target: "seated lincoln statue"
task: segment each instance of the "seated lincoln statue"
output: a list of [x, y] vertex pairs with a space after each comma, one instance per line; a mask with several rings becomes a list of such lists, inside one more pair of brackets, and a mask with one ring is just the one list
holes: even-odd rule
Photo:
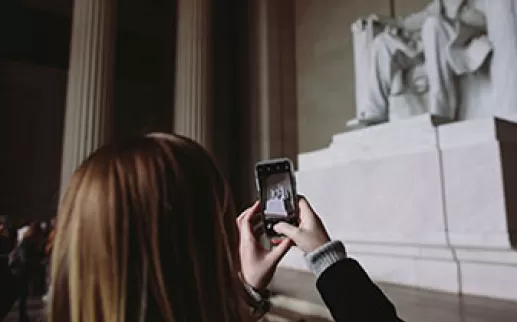
[[[371, 125], [389, 121], [393, 118], [403, 118], [425, 113], [429, 113], [448, 120], [455, 120], [457, 111], [458, 101], [456, 77], [480, 70], [492, 51], [492, 46], [487, 36], [487, 26], [485, 14], [471, 4], [472, 0], [435, 0], [422, 11], [403, 18], [384, 18], [373, 15], [366, 19], [359, 20], [353, 27], [355, 33], [354, 48], [357, 44], [358, 31], [370, 28], [367, 42], [371, 56], [364, 58], [365, 54], [358, 54], [356, 48], [356, 74], [360, 74], [358, 87], [364, 87], [358, 101], [357, 117], [346, 124], [351, 127]], [[391, 98], [405, 95], [416, 97], [412, 99], [403, 99], [397, 108], [403, 112], [389, 111], [396, 106], [390, 106]], [[358, 69], [366, 66], [368, 70]], [[376, 34], [372, 29], [380, 31]], [[369, 61], [357, 62], [365, 59]]]

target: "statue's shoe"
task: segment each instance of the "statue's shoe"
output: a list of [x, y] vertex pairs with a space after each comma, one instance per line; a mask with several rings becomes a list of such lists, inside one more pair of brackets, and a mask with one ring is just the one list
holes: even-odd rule
[[368, 126], [368, 123], [362, 121], [356, 118], [354, 118], [346, 122], [346, 127], [349, 128], [354, 129], [363, 128]]

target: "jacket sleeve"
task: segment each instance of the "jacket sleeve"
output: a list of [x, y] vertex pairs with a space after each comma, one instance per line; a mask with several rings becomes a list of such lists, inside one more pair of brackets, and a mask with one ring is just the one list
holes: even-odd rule
[[383, 293], [371, 280], [356, 260], [345, 258], [335, 263], [326, 269], [319, 277], [317, 281], [317, 288], [336, 322], [403, 322], [398, 317], [394, 306]]

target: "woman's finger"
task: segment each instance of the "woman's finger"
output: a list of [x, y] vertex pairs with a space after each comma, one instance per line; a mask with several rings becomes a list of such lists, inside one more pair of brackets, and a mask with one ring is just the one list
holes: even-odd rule
[[260, 213], [260, 209], [259, 204], [257, 201], [250, 209], [244, 213], [243, 212], [242, 218], [239, 219], [239, 225], [241, 233], [242, 234], [247, 237], [255, 239], [254, 228], [254, 226], [256, 226], [257, 221], [255, 221], [257, 217], [260, 219], [259, 215]]
[[250, 212], [257, 212], [257, 207], [260, 207], [260, 205], [258, 201], [256, 201], [253, 205], [244, 210], [237, 218], [236, 220], [239, 226], [243, 218], [247, 216]]
[[288, 238], [284, 238], [281, 242], [274, 247], [273, 248], [268, 254], [267, 257], [270, 262], [274, 265], [277, 265], [284, 256], [289, 250], [292, 245], [292, 241]]

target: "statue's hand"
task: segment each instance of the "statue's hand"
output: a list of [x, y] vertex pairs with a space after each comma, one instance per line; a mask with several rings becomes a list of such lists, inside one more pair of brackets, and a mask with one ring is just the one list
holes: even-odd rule
[[402, 28], [403, 26], [400, 20], [395, 18], [385, 16], [381, 16], [376, 14], [371, 14], [373, 15], [368, 16], [366, 20], [371, 23], [377, 24], [382, 26], [383, 27]]
[[370, 14], [372, 15], [369, 15], [366, 19], [371, 22], [377, 22], [381, 23], [382, 21], [381, 17], [379, 15], [375, 14]]
[[361, 18], [359, 19], [357, 19], [353, 24], [352, 22], [351, 28], [353, 32], [363, 31], [365, 28], [367, 24], [367, 22], [365, 19]]
[[392, 34], [398, 34], [404, 32], [404, 26], [403, 21], [397, 18], [394, 18], [373, 14], [365, 18], [361, 18], [355, 21], [352, 25], [352, 31], [361, 31], [367, 28], [372, 28], [377, 32], [375, 33], [385, 30]]

